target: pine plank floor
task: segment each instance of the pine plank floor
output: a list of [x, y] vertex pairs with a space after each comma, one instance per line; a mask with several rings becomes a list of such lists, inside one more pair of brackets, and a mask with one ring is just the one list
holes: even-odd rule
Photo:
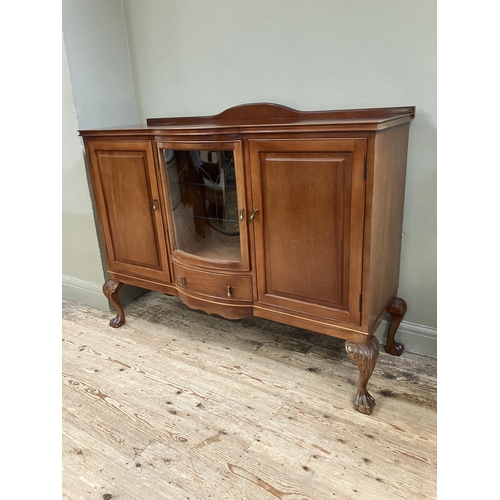
[[397, 359], [382, 352], [368, 386], [377, 403], [372, 416], [365, 416], [352, 409], [359, 370], [344, 352], [344, 341], [255, 318], [231, 321], [188, 309], [180, 300], [150, 291], [125, 306], [126, 324], [117, 330], [107, 326], [112, 315], [68, 300], [63, 300], [62, 419], [63, 499], [108, 500], [213, 499], [217, 500], [436, 499], [436, 360], [407, 352]]

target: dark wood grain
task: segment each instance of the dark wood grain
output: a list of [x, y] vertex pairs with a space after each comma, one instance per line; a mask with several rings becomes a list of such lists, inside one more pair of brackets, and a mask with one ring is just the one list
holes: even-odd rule
[[403, 107], [322, 111], [301, 111], [273, 103], [255, 103], [236, 106], [228, 109], [216, 115], [206, 116], [159, 118], [148, 118], [146, 122], [149, 127], [161, 126], [165, 127], [207, 125], [232, 125], [236, 124], [247, 125], [278, 124], [282, 122], [290, 123], [304, 123], [311, 124], [345, 122], [361, 122], [380, 123], [405, 117], [409, 120], [413, 118], [415, 113], [415, 107], [411, 106]]
[[145, 124], [117, 128], [79, 130], [79, 134], [85, 137], [100, 137], [113, 136], [117, 129], [125, 137], [137, 137], [153, 135], [166, 138], [179, 137], [185, 138], [208, 137], [217, 140], [224, 139], [217, 134], [226, 134], [226, 138], [241, 138], [242, 134], [261, 133], [271, 134], [292, 132], [297, 133], [310, 133], [312, 128], [324, 132], [365, 132], [383, 130], [411, 121], [415, 115], [415, 106], [410, 106], [379, 108], [318, 111], [301, 111], [277, 104], [267, 103], [237, 105], [216, 115], [208, 116], [148, 118]]
[[[299, 111], [275, 104], [259, 103], [233, 107], [214, 116], [148, 119], [147, 125], [116, 129], [81, 131], [89, 159], [89, 168], [110, 279], [103, 290], [118, 311], [111, 325], [117, 327], [125, 321], [117, 294], [122, 282], [177, 296], [189, 307], [232, 319], [254, 316], [344, 339], [348, 355], [357, 362], [360, 373], [355, 408], [369, 415], [375, 403], [366, 386], [376, 363], [379, 347], [373, 333], [387, 312], [392, 319], [385, 350], [399, 356], [404, 349], [393, 337], [406, 312], [406, 302], [396, 298], [399, 276], [409, 123], [415, 115], [415, 107], [402, 107], [331, 111]], [[185, 165], [188, 151], [232, 151], [234, 158], [238, 215], [239, 243], [212, 234], [200, 243], [198, 236], [205, 239], [206, 220], [211, 201], [203, 192], [205, 181], [199, 183], [194, 162], [195, 201], [179, 196], [186, 203], [185, 212], [173, 213], [162, 148], [178, 151], [178, 160]], [[188, 217], [195, 227], [174, 225], [174, 217]], [[185, 179], [175, 185], [187, 186]]]
[[117, 328], [125, 324], [125, 317], [122, 305], [121, 305], [118, 294], [123, 285], [123, 283], [109, 279], [105, 283], [103, 286], [103, 293], [111, 303], [115, 309], [117, 313], [115, 317], [110, 320], [110, 327]]
[[380, 318], [384, 315], [388, 301], [395, 295], [399, 285], [399, 275], [403, 226], [403, 216], [408, 139], [409, 129], [408, 125], [404, 125], [379, 133], [375, 136], [373, 164], [368, 163], [367, 182], [367, 228], [365, 240], [365, 264], [364, 273], [367, 284], [366, 302], [367, 308], [367, 326], [370, 332], [374, 331]]
[[242, 302], [252, 303], [252, 289], [251, 276], [224, 274], [212, 272], [207, 272], [173, 263], [175, 285], [178, 292], [188, 293], [192, 295], [200, 295], [225, 301], [229, 303]]
[[375, 405], [375, 399], [369, 393], [367, 389], [367, 385], [374, 369], [379, 355], [379, 343], [376, 337], [373, 336], [367, 344], [358, 344], [350, 341], [346, 341], [345, 348], [349, 357], [354, 360], [358, 367], [359, 371], [359, 376], [357, 392], [354, 405], [356, 409], [362, 413], [371, 414]]
[[[247, 197], [243, 155], [243, 146], [241, 141], [216, 141], [196, 140], [172, 141], [162, 140], [156, 142], [157, 159], [161, 167], [159, 171], [162, 194], [165, 200], [164, 207], [170, 207], [169, 185], [163, 164], [161, 149], [169, 149], [179, 152], [181, 164], [185, 164], [188, 150], [208, 150], [212, 151], [229, 150], [233, 152], [237, 190], [238, 214], [240, 209], [247, 213], [246, 201]], [[240, 255], [240, 261], [225, 261], [220, 255], [217, 259], [212, 256], [203, 258], [197, 257], [179, 249], [180, 243], [177, 239], [181, 240], [183, 236], [181, 230], [174, 227], [174, 219], [172, 210], [165, 209], [165, 219], [168, 223], [170, 230], [169, 252], [173, 261], [194, 267], [216, 269], [221, 267], [238, 271], [250, 271], [250, 263], [248, 235], [247, 225], [248, 221], [246, 216], [239, 224], [239, 248], [226, 250], [231, 253]]]
[[386, 352], [395, 356], [401, 356], [404, 350], [404, 345], [395, 341], [395, 334], [405, 315], [407, 310], [407, 304], [403, 299], [395, 297], [390, 302], [386, 309], [386, 311], [391, 315], [391, 321], [387, 336], [385, 348]]
[[138, 276], [159, 279], [166, 282], [170, 281], [163, 221], [160, 210], [161, 200], [156, 179], [155, 164], [151, 141], [117, 141], [88, 141], [86, 146], [90, 157], [90, 172], [101, 230], [105, 245], [108, 268], [111, 271], [123, 272]]
[[259, 303], [274, 305], [352, 323], [360, 324], [359, 296], [361, 292], [361, 266], [364, 196], [363, 169], [365, 144], [363, 140], [283, 140], [269, 141], [251, 140], [249, 146], [252, 177], [252, 208], [260, 210], [254, 220], [256, 268]]
[[184, 289], [180, 289], [178, 292], [178, 296], [189, 308], [202, 311], [208, 314], [215, 314], [224, 318], [232, 320], [250, 317], [253, 315], [253, 308], [249, 305], [242, 305], [242, 302], [238, 303], [228, 304], [227, 301], [223, 302], [210, 298], [203, 298], [199, 296], [192, 295]]

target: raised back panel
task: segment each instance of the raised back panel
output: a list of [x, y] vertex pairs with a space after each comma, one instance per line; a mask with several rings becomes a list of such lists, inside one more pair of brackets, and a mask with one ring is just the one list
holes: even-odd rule
[[414, 117], [415, 107], [411, 106], [407, 107], [378, 108], [370, 109], [353, 109], [329, 111], [302, 111], [272, 103], [252, 103], [232, 107], [216, 115], [206, 116], [151, 118], [147, 119], [147, 126], [173, 127], [182, 126], [213, 127], [238, 125], [245, 126], [265, 125], [286, 123], [291, 124], [303, 123], [320, 125], [324, 124], [348, 121], [354, 123], [371, 123], [375, 126], [380, 123], [398, 119], [410, 120]]

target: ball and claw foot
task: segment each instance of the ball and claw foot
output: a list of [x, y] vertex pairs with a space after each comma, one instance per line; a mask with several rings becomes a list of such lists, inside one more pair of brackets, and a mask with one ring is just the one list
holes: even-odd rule
[[118, 328], [124, 324], [125, 322], [126, 321], [118, 316], [116, 316], [110, 320], [109, 325], [114, 328]]
[[366, 390], [366, 394], [357, 394], [355, 401], [355, 409], [362, 413], [369, 415], [373, 412], [373, 409], [375, 405], [375, 400]]
[[347, 355], [357, 364], [359, 371], [359, 376], [357, 392], [354, 405], [355, 409], [362, 413], [369, 415], [372, 413], [375, 405], [375, 399], [369, 393], [367, 389], [368, 381], [373, 371], [379, 355], [379, 343], [376, 337], [372, 336], [367, 344], [359, 344], [346, 340], [345, 347]]
[[103, 292], [115, 309], [117, 313], [115, 317], [110, 320], [110, 327], [117, 328], [121, 326], [125, 323], [125, 317], [123, 309], [118, 297], [118, 293], [124, 284], [110, 279], [103, 286]]
[[404, 350], [404, 345], [395, 341], [395, 334], [407, 311], [407, 304], [403, 299], [394, 297], [388, 305], [385, 311], [391, 315], [391, 321], [387, 337], [385, 348], [385, 352], [395, 356], [401, 356]]

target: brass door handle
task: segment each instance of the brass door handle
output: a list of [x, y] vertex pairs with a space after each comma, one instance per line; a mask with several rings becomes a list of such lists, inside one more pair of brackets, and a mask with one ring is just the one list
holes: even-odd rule
[[240, 211], [239, 220], [242, 221], [244, 220], [244, 209], [240, 209]]
[[259, 210], [260, 209], [254, 209], [251, 215], [250, 216], [250, 220], [253, 220], [256, 214]]
[[157, 203], [158, 201], [157, 199], [153, 199], [152, 202], [152, 206], [153, 210], [155, 210], [156, 211], [158, 207]]

